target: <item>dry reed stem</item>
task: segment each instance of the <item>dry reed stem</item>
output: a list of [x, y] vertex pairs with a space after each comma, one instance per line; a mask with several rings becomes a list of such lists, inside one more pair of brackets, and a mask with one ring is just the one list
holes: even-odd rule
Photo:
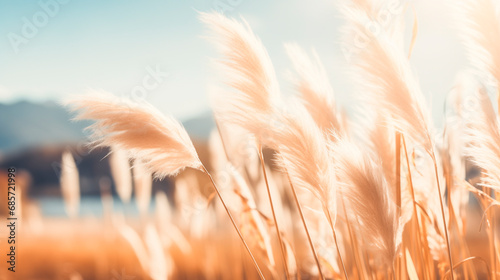
[[362, 279], [367, 279], [368, 275], [366, 269], [365, 264], [360, 257], [360, 251], [358, 246], [358, 242], [356, 236], [352, 230], [351, 225], [351, 223], [348, 217], [345, 205], [343, 196], [341, 194], [341, 198], [344, 215], [345, 221], [351, 241], [352, 245], [351, 244], [351, 249], [353, 253], [355, 261], [356, 267], [360, 276], [362, 276]]
[[[404, 134], [401, 134], [401, 135], [403, 146], [405, 153], [406, 164], [407, 168], [409, 185], [411, 194], [412, 196], [413, 208], [415, 220], [417, 227], [417, 245], [419, 248], [423, 248], [421, 244], [423, 237], [422, 239], [420, 228], [420, 222], [418, 216], [418, 212], [416, 207], [417, 205], [415, 198], [415, 194], [414, 191], [409, 159]], [[424, 258], [420, 250], [417, 250], [420, 260], [421, 258], [421, 263], [424, 264]], [[428, 271], [424, 269], [423, 270], [427, 276], [428, 272]], [[431, 278], [426, 278], [429, 279]]]
[[[476, 256], [472, 256], [460, 261], [461, 262], [456, 263], [454, 267], [453, 266], [453, 270], [467, 262], [471, 261], [476, 260], [480, 261], [484, 263], [489, 275], [493, 275], [490, 268], [485, 260], [481, 258]], [[451, 270], [449, 268], [444, 275], [443, 278], [444, 280], [451, 272]], [[491, 278], [494, 279], [496, 278]]]
[[330, 211], [326, 211], [328, 221], [332, 230], [334, 240], [338, 256], [341, 263], [342, 268], [345, 278], [345, 279], [349, 279], [344, 263], [340, 250], [337, 239], [337, 235], [333, 222], [332, 218], [330, 214]]
[[202, 171], [207, 175], [210, 180], [213, 187], [219, 197], [220, 200], [226, 212], [232, 223], [233, 227], [234, 227], [246, 250], [250, 256], [255, 267], [259, 275], [260, 279], [265, 280], [265, 278], [262, 272], [257, 263], [257, 262], [248, 246], [241, 233], [225, 202], [224, 201], [221, 194], [208, 170], [202, 164]]
[[325, 280], [320, 264], [314, 245], [311, 238], [307, 224], [302, 211], [302, 208], [298, 199], [295, 188], [292, 182], [288, 173], [287, 171], [286, 173], [293, 195], [294, 199], [305, 230], [307, 238], [315, 260], [318, 270], [319, 273], [322, 280]]
[[274, 205], [271, 194], [270, 187], [268, 182], [267, 173], [265, 169], [265, 164], [261, 146], [259, 144], [258, 151], [258, 152], [261, 164], [263, 174], [266, 187], [270, 205], [273, 218], [276, 231], [282, 256], [285, 270], [285, 275], [286, 279], [290, 279], [288, 264], [284, 246], [285, 246], [282, 239], [281, 234], [275, 212]]
[[[432, 148], [431, 153], [429, 153], [433, 161], [434, 166], [435, 176], [437, 184], [439, 198], [441, 211], [444, 227], [444, 231], [447, 245], [450, 268], [454, 268], [453, 263], [451, 249], [449, 234], [449, 230], [447, 225], [445, 212], [444, 209], [444, 205], [443, 200], [441, 194], [441, 188], [439, 180], [439, 176], [437, 164], [435, 156], [434, 148]], [[453, 280], [455, 279], [454, 274], [452, 271], [451, 275], [451, 279]]]

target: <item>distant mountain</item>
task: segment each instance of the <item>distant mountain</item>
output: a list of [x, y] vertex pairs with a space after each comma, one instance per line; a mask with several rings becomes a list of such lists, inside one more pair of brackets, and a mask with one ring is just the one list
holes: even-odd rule
[[76, 142], [80, 141], [85, 138], [82, 130], [86, 125], [84, 122], [74, 123], [70, 121], [71, 115], [59, 105], [53, 102], [41, 103], [33, 103], [25, 101], [12, 104], [0, 104], [0, 151], [4, 153], [16, 151], [25, 148], [61, 143]]
[[[60, 105], [54, 102], [36, 103], [22, 101], [14, 104], [0, 104], [0, 153], [5, 155], [10, 153], [17, 152], [30, 148], [35, 148], [48, 145], [54, 145], [80, 142], [86, 139], [83, 129], [90, 123], [81, 121], [75, 122], [71, 121], [72, 115]], [[207, 112], [200, 115], [183, 123], [189, 134], [194, 138], [202, 141], [208, 139], [209, 134], [214, 126], [214, 121], [211, 113]]]

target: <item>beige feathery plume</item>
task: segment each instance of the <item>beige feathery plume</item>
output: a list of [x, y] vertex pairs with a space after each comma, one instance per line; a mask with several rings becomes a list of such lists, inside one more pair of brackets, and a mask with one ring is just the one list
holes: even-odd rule
[[326, 72], [317, 54], [313, 50], [313, 55], [314, 59], [310, 59], [306, 53], [297, 44], [286, 44], [285, 46], [287, 53], [293, 64], [295, 70], [298, 74], [298, 78], [294, 81], [300, 94], [300, 98], [318, 126], [330, 135], [329, 131], [334, 131], [338, 135], [343, 135], [342, 122], [335, 105], [333, 90], [331, 86]]
[[145, 214], [148, 212], [148, 209], [151, 198], [152, 180], [152, 175], [149, 171], [144, 165], [141, 160], [136, 159], [134, 162], [133, 169], [134, 183], [135, 195], [136, 203], [140, 213]]
[[[335, 226], [337, 215], [335, 176], [331, 159], [332, 155], [328, 147], [326, 138], [311, 116], [304, 107], [302, 103], [294, 102], [291, 107], [292, 114], [284, 114], [278, 115], [282, 124], [281, 129], [276, 131], [275, 138], [276, 147], [272, 147], [279, 152], [278, 165], [287, 172], [293, 188], [300, 188], [306, 190], [312, 194], [316, 200], [312, 204], [304, 206], [315, 209], [320, 207], [329, 225], [334, 238], [338, 256], [342, 264], [342, 269], [346, 278], [348, 278], [346, 270], [340, 253]], [[321, 277], [324, 277], [318, 260], [316, 256], [315, 258]], [[311, 247], [315, 252], [311, 239], [309, 239]], [[296, 199], [297, 204], [300, 207], [299, 201]]]
[[464, 150], [465, 144], [464, 140], [465, 128], [465, 118], [469, 117], [470, 113], [475, 114], [477, 112], [464, 112], [464, 93], [469, 91], [473, 83], [469, 76], [465, 73], [461, 73], [457, 77], [455, 86], [452, 90], [448, 99], [451, 106], [451, 113], [446, 114], [445, 130], [444, 149], [442, 150], [443, 168], [447, 183], [450, 187], [450, 197], [457, 224], [461, 233], [465, 236], [467, 213], [467, 206], [469, 199], [469, 192], [464, 188], [460, 186], [460, 182], [466, 178], [466, 160], [464, 154]]
[[383, 176], [383, 172], [380, 167], [374, 162], [356, 146], [352, 143], [344, 140], [339, 140], [334, 149], [336, 157], [336, 169], [341, 191], [349, 204], [351, 209], [352, 221], [358, 221], [359, 236], [364, 236], [370, 244], [376, 248], [381, 261], [384, 265], [391, 266], [397, 252], [398, 252], [401, 241], [402, 228], [396, 215], [396, 205], [390, 198], [387, 182]]
[[214, 41], [224, 56], [220, 62], [223, 66], [227, 84], [237, 92], [221, 94], [214, 103], [217, 115], [222, 121], [234, 123], [253, 133], [259, 141], [266, 141], [272, 133], [269, 119], [279, 100], [279, 88], [273, 66], [266, 50], [259, 39], [255, 36], [246, 22], [241, 23], [233, 19], [228, 18], [218, 13], [201, 13], [200, 19], [210, 27], [216, 36]]
[[66, 103], [74, 111], [78, 111], [77, 120], [87, 119], [94, 120], [95, 124], [89, 127], [95, 140], [94, 144], [102, 146], [113, 146], [127, 151], [129, 156], [134, 159], [139, 158], [158, 178], [176, 174], [184, 168], [189, 167], [202, 170], [202, 166], [195, 149], [187, 133], [181, 124], [172, 117], [163, 115], [155, 108], [146, 102], [136, 103], [126, 99], [121, 99], [105, 92], [74, 97]]
[[[372, 33], [363, 22], [363, 17], [360, 18], [348, 18], [350, 24], [346, 30], [346, 39], [351, 47], [357, 50], [354, 63], [357, 70], [357, 83], [370, 105], [380, 109], [388, 116], [387, 120], [394, 127], [424, 146], [427, 151], [433, 151], [432, 132], [433, 127], [429, 112], [424, 103], [424, 99], [418, 83], [413, 76], [408, 60], [402, 49], [397, 47], [387, 34], [382, 30], [376, 34]], [[363, 42], [355, 41], [361, 37]]]
[[291, 111], [295, 114], [282, 114], [281, 117], [283, 125], [281, 130], [276, 131], [275, 139], [278, 146], [273, 148], [279, 151], [280, 155], [278, 163], [283, 169], [287, 171], [294, 186], [308, 190], [320, 201], [322, 210], [334, 227], [336, 215], [336, 200], [334, 171], [331, 161], [331, 153], [327, 146], [326, 140], [322, 132], [308, 113], [301, 103], [296, 102], [291, 104]]
[[500, 191], [500, 122], [495, 113], [494, 109], [488, 96], [483, 88], [477, 91], [475, 99], [479, 107], [472, 116], [471, 120], [468, 124], [466, 130], [467, 140], [468, 144], [465, 149], [467, 154], [470, 156], [475, 164], [485, 170], [484, 174], [483, 183], [487, 186]]
[[[397, 180], [400, 180], [401, 202], [401, 220], [402, 226], [408, 222], [413, 215], [413, 207], [411, 193], [408, 184], [405, 184], [406, 181], [404, 175], [399, 178], [396, 177], [396, 131], [385, 119], [384, 115], [377, 113], [375, 117], [371, 117], [367, 114], [363, 121], [362, 128], [362, 132], [368, 131], [367, 147], [369, 148], [370, 155], [374, 162], [381, 166], [386, 182], [387, 181], [391, 200], [395, 203], [397, 203]], [[405, 170], [404, 167], [400, 167], [401, 171]], [[406, 172], [401, 172], [400, 175], [405, 173]]]
[[[390, 186], [396, 186], [396, 167], [395, 132], [394, 128], [389, 125], [383, 116], [385, 115], [377, 114], [373, 121], [366, 120], [364, 129], [369, 131], [369, 136], [368, 143], [370, 150], [373, 154], [373, 158], [381, 161], [382, 165], [381, 165], [386, 179]], [[391, 197], [395, 199], [395, 189], [391, 187]]]
[[79, 173], [72, 155], [70, 151], [66, 151], [62, 153], [61, 172], [60, 182], [62, 195], [65, 203], [66, 214], [67, 213], [69, 217], [76, 217], [78, 214], [80, 198]]
[[459, 28], [459, 32], [467, 51], [470, 61], [475, 68], [480, 71], [482, 76], [485, 78], [493, 77], [496, 86], [500, 86], [500, 23], [499, 6], [497, 1], [489, 0], [462, 0], [458, 1], [453, 1], [451, 5], [458, 11], [455, 13]]
[[[404, 48], [405, 43], [404, 39], [405, 20], [404, 13], [408, 5], [405, 1], [401, 1], [397, 0], [393, 1], [379, 0], [339, 0], [337, 6], [347, 19], [362, 25], [375, 33], [375, 37], [381, 33], [385, 33], [390, 38], [391, 42], [395, 44], [400, 48]], [[348, 53], [357, 53], [360, 49], [344, 49]], [[356, 42], [361, 42], [367, 38], [353, 37]]]
[[117, 193], [121, 200], [125, 203], [129, 203], [132, 193], [132, 180], [129, 161], [128, 157], [125, 151], [122, 150], [115, 146], [111, 147], [111, 152], [109, 160], [112, 176], [114, 181]]
[[118, 220], [116, 223], [119, 233], [129, 244], [132, 248], [137, 258], [142, 269], [146, 273], [154, 280], [158, 280], [169, 279], [173, 268], [173, 263], [170, 256], [164, 252], [161, 240], [156, 229], [153, 225], [149, 224], [146, 226], [143, 238], [131, 227], [123, 221]]

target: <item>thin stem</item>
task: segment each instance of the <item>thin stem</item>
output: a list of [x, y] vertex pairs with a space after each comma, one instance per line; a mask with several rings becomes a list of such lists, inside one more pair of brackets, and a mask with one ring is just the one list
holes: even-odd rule
[[302, 209], [297, 196], [294, 185], [292, 183], [289, 175], [288, 172], [286, 172], [289, 183], [291, 187], [294, 198], [295, 201], [298, 209], [299, 214], [301, 218], [308, 240], [309, 243], [319, 272], [321, 279], [325, 280], [324, 276], [322, 272], [318, 257], [314, 246], [307, 226], [305, 219], [303, 215]]
[[333, 236], [336, 247], [337, 252], [340, 260], [345, 278], [346, 279], [348, 280], [349, 278], [346, 271], [343, 259], [341, 255], [340, 250], [338, 244], [337, 237], [333, 222], [332, 218], [330, 214], [330, 210], [329, 212], [328, 209], [324, 209], [324, 211], [327, 215], [330, 225], [332, 229]]
[[225, 202], [224, 201], [221, 194], [212, 177], [206, 168], [202, 164], [202, 170], [209, 178], [213, 186], [223, 205], [223, 206], [229, 217], [242, 242], [250, 256], [257, 271], [259, 275], [260, 279], [265, 280], [265, 278], [257, 263], [257, 262], [250, 250], [239, 229]]
[[494, 275], [495, 274], [491, 273], [491, 270], [486, 261], [480, 257], [472, 256], [473, 257], [469, 257], [459, 262], [451, 269], [447, 271], [446, 272], [443, 277], [444, 280], [450, 272], [453, 275], [452, 270], [454, 270], [459, 266], [467, 262], [475, 260], [479, 260], [479, 261], [483, 262], [487, 270], [488, 274]]
[[285, 251], [283, 241], [281, 237], [281, 234], [275, 212], [274, 205], [271, 194], [270, 189], [268, 182], [267, 173], [265, 169], [265, 164], [262, 151], [262, 147], [259, 143], [258, 150], [259, 156], [266, 186], [270, 204], [274, 221], [275, 226], [279, 242], [282, 255], [283, 261], [285, 268], [285, 276], [287, 280], [289, 277], [289, 272], [287, 260], [285, 253]]
[[[442, 217], [443, 218], [444, 230], [447, 244], [448, 254], [449, 258], [450, 268], [453, 268], [453, 263], [450, 244], [448, 229], [444, 210], [443, 200], [441, 196], [441, 189], [439, 179], [437, 164], [435, 156], [434, 148], [432, 148], [431, 155], [432, 160], [433, 160], [436, 179], [440, 204]], [[454, 274], [452, 270], [451, 275], [451, 279], [454, 280]]]
[[[398, 220], [401, 216], [402, 210], [401, 206], [402, 202], [401, 193], [401, 137], [400, 132], [396, 131], [395, 138], [396, 136], [395, 142], [396, 140], [396, 149], [395, 153], [396, 157], [396, 164], [395, 168], [396, 174], [396, 198], [397, 210], [397, 214]], [[399, 257], [396, 263], [396, 269], [393, 268], [394, 272], [399, 274], [401, 270], [401, 266], [402, 264], [400, 259]], [[394, 274], [394, 278], [396, 279], [396, 274]]]
[[[402, 139], [403, 147], [405, 152], [405, 156], [407, 168], [409, 183], [410, 190], [412, 197], [413, 206], [414, 214], [416, 219], [416, 223], [418, 230], [416, 231], [417, 233], [417, 244], [418, 248], [422, 248], [422, 238], [420, 228], [420, 223], [418, 214], [417, 209], [417, 205], [414, 191], [410, 165], [409, 158], [404, 135], [401, 135]], [[421, 251], [417, 250], [420, 259], [423, 265], [425, 262]], [[424, 274], [425, 274], [430, 278], [428, 274], [428, 270], [425, 269], [425, 265], [424, 264], [422, 269], [423, 269]]]
[[[489, 248], [490, 260], [492, 269], [496, 272], [496, 255], [495, 244], [496, 246], [494, 231], [495, 233], [495, 223], [494, 212], [491, 214], [487, 213], [487, 212], [492, 205], [490, 204], [491, 205], [487, 207], [484, 212], [483, 217], [485, 216], [488, 221], [490, 221], [489, 226], [488, 228], [487, 226], [487, 234], [490, 244]], [[483, 192], [487, 193], [488, 196], [492, 197], [493, 194], [492, 194], [491, 190], [488, 190], [483, 187]], [[491, 275], [491, 280], [496, 280], [496, 273], [495, 273]]]
[[340, 195], [344, 214], [344, 216], [351, 241], [352, 246], [351, 247], [355, 262], [359, 275], [360, 279], [368, 279], [367, 275], [366, 268], [364, 264], [359, 256], [359, 248], [357, 244], [357, 239], [354, 234], [350, 225], [350, 222], [347, 213], [344, 200], [343, 195]]
[[225, 144], [224, 137], [223, 139], [221, 127], [216, 117], [214, 118], [218, 133], [223, 147], [224, 153], [226, 157], [227, 160], [232, 163], [229, 157], [226, 145]]
[[[495, 218], [492, 218], [490, 222], [490, 228], [489, 228], [491, 240], [492, 242], [492, 246], [490, 246], [490, 247], [492, 251], [492, 265], [493, 271], [497, 272], [496, 267], [496, 262], [497, 264], [496, 257], [496, 252], [495, 231], [495, 227], [496, 229], [495, 222]], [[493, 274], [492, 280], [496, 280], [496, 274]], [[495, 212], [492, 213], [493, 217]]]
[[399, 132], [396, 132], [396, 167], [395, 165], [396, 171], [396, 201], [398, 212], [398, 218], [401, 214], [401, 177], [401, 160], [400, 156], [401, 148], [401, 136]]

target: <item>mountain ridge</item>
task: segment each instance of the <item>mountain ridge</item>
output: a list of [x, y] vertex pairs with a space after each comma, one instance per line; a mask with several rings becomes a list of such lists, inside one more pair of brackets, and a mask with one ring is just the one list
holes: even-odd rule
[[[19, 152], [25, 149], [30, 149], [42, 146], [72, 143], [79, 143], [87, 139], [83, 129], [92, 122], [85, 121], [72, 122], [73, 114], [69, 112], [63, 107], [55, 102], [51, 101], [40, 103], [22, 100], [11, 104], [6, 104], [0, 103], [0, 154], [7, 154]], [[215, 126], [212, 114], [209, 110], [182, 122], [191, 137], [199, 141], [207, 140], [210, 132]]]

